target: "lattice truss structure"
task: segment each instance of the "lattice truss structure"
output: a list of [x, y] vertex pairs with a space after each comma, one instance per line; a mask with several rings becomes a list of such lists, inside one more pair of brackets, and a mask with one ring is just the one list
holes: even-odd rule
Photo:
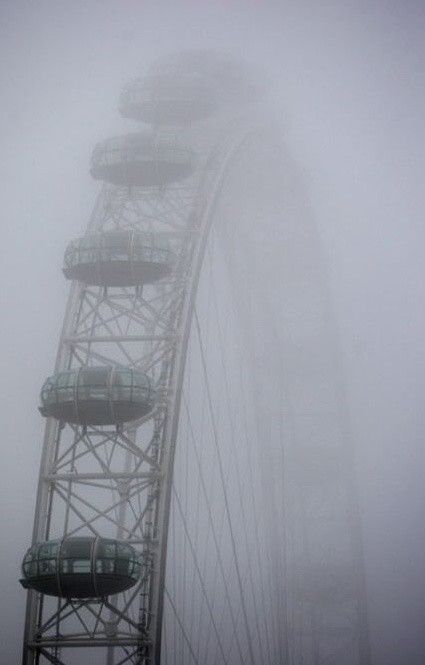
[[[28, 596], [23, 664], [73, 665], [80, 662], [149, 665], [232, 665], [236, 663], [255, 665], [367, 665], [368, 661], [360, 539], [338, 362], [318, 242], [302, 203], [305, 194], [297, 188], [290, 164], [276, 143], [276, 133], [264, 128], [264, 115], [253, 104], [241, 108], [233, 102], [207, 120], [182, 127], [154, 127], [154, 137], [178, 137], [193, 157], [194, 173], [179, 182], [148, 186], [104, 184], [87, 229], [87, 237], [118, 231], [139, 232], [166, 242], [173, 257], [171, 270], [160, 281], [128, 287], [95, 286], [75, 281], [72, 285], [54, 371], [103, 366], [141, 370], [150, 377], [155, 393], [154, 408], [143, 418], [110, 426], [74, 424], [47, 418], [34, 527], [33, 543], [87, 534], [128, 542], [141, 554], [142, 570], [138, 583], [123, 593], [99, 598], [56, 598], [30, 591]], [[254, 275], [264, 267], [252, 247], [280, 254], [286, 281], [275, 289], [283, 299], [258, 298]], [[283, 351], [279, 359], [266, 356], [273, 343]], [[277, 222], [283, 237], [273, 242]], [[278, 324], [273, 311], [283, 311]]]

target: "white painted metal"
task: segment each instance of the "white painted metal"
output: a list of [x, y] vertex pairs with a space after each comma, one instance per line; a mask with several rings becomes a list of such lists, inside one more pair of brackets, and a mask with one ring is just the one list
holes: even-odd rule
[[[72, 647], [103, 646], [116, 647], [137, 645], [138, 663], [159, 663], [167, 531], [174, 448], [177, 434], [181, 384], [195, 293], [213, 210], [225, 172], [226, 165], [248, 131], [248, 122], [240, 117], [229, 121], [229, 115], [209, 127], [204, 125], [201, 138], [188, 131], [185, 140], [197, 154], [198, 172], [187, 181], [162, 189], [154, 188], [103, 186], [86, 234], [115, 229], [131, 229], [150, 232], [167, 232], [177, 259], [171, 275], [159, 282], [142, 288], [102, 288], [73, 283], [60, 340], [55, 371], [81, 366], [111, 363], [143, 369], [153, 378], [158, 397], [154, 412], [139, 421], [117, 428], [64, 425], [49, 418], [47, 422], [40, 472], [33, 537], [34, 542], [64, 535], [90, 533], [119, 536], [142, 544], [145, 563], [144, 574], [137, 589], [113, 599], [114, 605], [90, 601], [76, 603], [74, 611], [67, 601], [57, 603], [34, 592], [28, 593], [23, 664], [38, 663], [41, 656], [59, 664]], [[111, 611], [119, 618], [111, 629]], [[137, 425], [136, 438], [128, 435]]]
[[[63, 426], [52, 420], [47, 420], [41, 464], [33, 536], [34, 542], [69, 534], [117, 535], [141, 546], [145, 563], [139, 586], [108, 601], [54, 601], [29, 591], [27, 606], [23, 665], [34, 665], [46, 661], [62, 665], [75, 662], [67, 656], [84, 647], [102, 648], [112, 664], [116, 652], [119, 663], [132, 662], [141, 665], [160, 665], [165, 567], [174, 455], [179, 421], [181, 391], [194, 304], [208, 236], [227, 171], [252, 135], [265, 137], [252, 110], [232, 115], [231, 110], [203, 124], [201, 131], [196, 125], [183, 130], [185, 145], [196, 154], [197, 170], [190, 179], [165, 188], [104, 186], [87, 229], [88, 235], [114, 229], [167, 233], [177, 260], [169, 277], [143, 288], [110, 288], [90, 287], [77, 283], [72, 284], [54, 371], [87, 365], [114, 364], [140, 368], [152, 377], [159, 397], [153, 412], [139, 421], [119, 428]], [[289, 595], [291, 606], [288, 631], [292, 630], [290, 664], [321, 665], [335, 662], [314, 644], [321, 629], [312, 623], [321, 611], [320, 602], [299, 600], [299, 585], [292, 584]], [[280, 543], [302, 561], [310, 519], [305, 508], [306, 495], [300, 497], [299, 486], [291, 489], [287, 511], [294, 507], [288, 527], [299, 519], [288, 543]], [[364, 592], [357, 584], [352, 588], [350, 600], [354, 612], [362, 612]], [[367, 665], [367, 646], [351, 661], [340, 660], [338, 665]], [[365, 626], [349, 617], [348, 624], [357, 642], [363, 638]], [[357, 527], [347, 530], [353, 534], [356, 548]], [[337, 636], [341, 643], [345, 640], [342, 629]]]

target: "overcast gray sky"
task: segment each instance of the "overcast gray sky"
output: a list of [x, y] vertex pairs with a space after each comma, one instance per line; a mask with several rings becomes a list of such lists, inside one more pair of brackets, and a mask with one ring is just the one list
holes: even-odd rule
[[68, 286], [60, 271], [65, 242], [83, 232], [98, 188], [88, 175], [89, 150], [97, 140], [128, 128], [115, 111], [121, 86], [158, 55], [181, 48], [204, 47], [229, 50], [260, 64], [267, 71], [289, 149], [301, 168], [327, 256], [333, 296], [341, 332], [358, 461], [374, 665], [419, 665], [425, 662], [424, 465], [424, 340], [425, 336], [424, 225], [424, 53], [425, 5], [421, 2], [362, 1], [296, 2], [223, 2], [47, 1], [27, 2], [2, 0], [0, 5], [1, 145], [2, 232], [0, 278], [3, 319], [1, 328], [3, 449], [1, 495], [2, 581], [1, 662], [18, 662], [25, 596], [17, 582], [19, 561], [30, 540], [43, 423], [37, 412], [39, 386], [53, 365]]

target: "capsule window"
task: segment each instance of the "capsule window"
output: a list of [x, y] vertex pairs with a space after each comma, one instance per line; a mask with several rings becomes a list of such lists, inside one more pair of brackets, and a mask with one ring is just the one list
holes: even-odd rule
[[134, 378], [134, 382], [133, 393], [135, 401], [143, 400], [147, 399], [150, 395], [151, 388], [149, 379], [146, 375], [142, 374], [135, 374]]
[[53, 378], [49, 377], [44, 384], [41, 391], [41, 398], [43, 403], [50, 403], [56, 401], [56, 393], [54, 389], [55, 388]]
[[61, 559], [60, 564], [60, 572], [64, 574], [69, 574], [73, 572], [72, 567], [72, 560], [68, 559]]
[[91, 571], [91, 560], [89, 559], [76, 559], [71, 562], [73, 571], [74, 573], [78, 573], [83, 574], [92, 572]]
[[118, 543], [117, 546], [117, 557], [120, 558], [131, 559], [133, 555], [133, 551], [132, 548], [125, 544]]
[[108, 559], [96, 559], [96, 573], [101, 574], [113, 574], [115, 571], [115, 559], [112, 558]]
[[132, 392], [133, 372], [128, 369], [117, 369], [114, 378], [114, 382], [112, 387], [112, 391], [113, 399], [119, 400], [131, 401], [132, 397]]
[[73, 372], [62, 372], [57, 375], [56, 382], [56, 387], [59, 389], [69, 387], [69, 386], [74, 384], [74, 376], [75, 376]]
[[133, 372], [129, 369], [124, 368], [122, 369], [117, 369], [115, 373], [114, 381], [114, 385], [119, 386], [131, 387], [133, 382]]
[[66, 558], [70, 558], [80, 559], [82, 558], [87, 559], [91, 559], [91, 553], [92, 541], [88, 540], [84, 538], [73, 539], [65, 540], [62, 545], [61, 553], [61, 557]]
[[119, 575], [128, 576], [129, 574], [129, 563], [128, 559], [118, 559], [116, 562], [116, 573]]
[[110, 367], [92, 367], [90, 368], [84, 368], [79, 374], [79, 385], [84, 386], [107, 386], [109, 381]]
[[57, 397], [59, 401], [65, 401], [72, 400], [74, 396], [74, 392], [75, 374], [72, 372], [64, 372], [57, 375], [55, 389], [56, 387]]
[[54, 542], [50, 543], [44, 543], [39, 547], [38, 556], [39, 559], [49, 559], [56, 558], [58, 552], [59, 544], [58, 542]]
[[64, 574], [72, 574], [76, 573], [83, 574], [87, 574], [91, 572], [91, 559], [77, 559], [65, 558], [61, 560], [60, 570]]
[[56, 559], [47, 559], [45, 560], [40, 560], [39, 563], [39, 575], [52, 575], [56, 573]]
[[94, 241], [89, 241], [81, 247], [76, 255], [76, 259], [75, 263], [81, 262], [82, 263], [92, 263], [96, 262], [99, 250], [93, 242]]
[[150, 384], [150, 382], [148, 378], [145, 374], [139, 373], [138, 373], [134, 375], [134, 385], [139, 388], [149, 388]]
[[28, 565], [28, 576], [37, 576], [38, 572], [38, 562], [36, 561], [31, 561]]
[[37, 556], [37, 548], [32, 547], [27, 553], [24, 559], [23, 564], [23, 571], [25, 576], [36, 575], [37, 573], [37, 562], [36, 558]]
[[115, 558], [116, 554], [116, 545], [114, 541], [101, 541], [98, 546], [98, 550], [97, 555], [100, 558]]
[[[24, 571], [24, 575], [27, 576], [37, 574], [37, 562], [35, 556], [35, 551], [32, 547], [28, 553], [25, 556], [22, 566], [22, 570]], [[35, 566], [35, 574], [34, 571], [34, 564]]]
[[37, 558], [38, 546], [36, 545], [37, 546], [32, 546], [28, 551], [24, 559], [24, 563], [30, 562], [36, 558]]
[[103, 237], [103, 242], [106, 247], [110, 250], [111, 256], [115, 259], [128, 259], [128, 255], [129, 241], [130, 237], [128, 234], [118, 233], [111, 233]]
[[101, 400], [109, 399], [109, 384], [110, 368], [98, 367], [85, 369], [79, 372], [78, 385], [78, 399]]
[[141, 565], [139, 560], [132, 561], [133, 565], [131, 573], [131, 577], [134, 579], [139, 579], [141, 572]]

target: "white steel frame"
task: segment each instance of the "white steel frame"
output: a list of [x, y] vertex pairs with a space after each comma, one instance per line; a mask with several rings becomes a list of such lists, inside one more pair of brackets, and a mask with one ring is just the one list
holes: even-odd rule
[[[251, 130], [242, 118], [229, 122], [228, 117], [200, 139], [188, 136], [196, 150], [198, 167], [194, 176], [181, 183], [164, 188], [121, 187], [105, 185], [100, 193], [86, 235], [110, 229], [130, 229], [161, 233], [168, 237], [176, 258], [172, 274], [157, 284], [142, 288], [100, 288], [73, 282], [64, 321], [54, 372], [87, 365], [116, 364], [140, 368], [153, 378], [158, 397], [153, 412], [140, 420], [119, 428], [66, 425], [47, 419], [40, 471], [33, 535], [33, 543], [64, 535], [104, 534], [97, 525], [109, 523], [115, 534], [142, 549], [144, 564], [142, 579], [136, 588], [109, 601], [60, 601], [46, 609], [45, 597], [33, 591], [28, 591], [23, 658], [23, 664], [38, 663], [41, 656], [57, 665], [65, 663], [62, 654], [67, 648], [108, 647], [108, 662], [114, 662], [114, 647], [121, 647], [118, 663], [133, 662], [159, 665], [164, 595], [164, 584], [174, 451], [178, 429], [181, 389], [195, 296], [214, 207], [230, 160]], [[88, 498], [86, 489], [106, 490], [107, 485], [112, 497], [105, 503], [105, 492], [97, 499]], [[63, 628], [71, 615], [78, 621], [81, 630]], [[131, 605], [138, 605], [137, 621], [129, 611]], [[61, 501], [62, 505], [55, 523], [55, 509]], [[139, 508], [136, 514], [133, 504], [137, 499]], [[88, 458], [93, 471], [86, 471]], [[64, 441], [66, 431], [72, 440]]]
[[[202, 134], [195, 128], [186, 131], [186, 140], [197, 156], [197, 168], [194, 175], [183, 182], [164, 188], [130, 188], [105, 185], [100, 193], [86, 234], [98, 233], [108, 229], [132, 229], [167, 234], [177, 260], [170, 275], [156, 284], [142, 288], [110, 288], [92, 287], [76, 282], [72, 284], [55, 366], [56, 372], [79, 366], [111, 363], [139, 368], [152, 376], [158, 396], [153, 412], [139, 421], [119, 428], [64, 426], [52, 419], [47, 419], [39, 479], [33, 535], [33, 543], [64, 535], [91, 533], [127, 539], [144, 553], [144, 566], [140, 583], [128, 592], [108, 599], [75, 601], [47, 599], [33, 591], [28, 591], [23, 657], [23, 665], [35, 665], [43, 661], [66, 665], [68, 652], [87, 647], [107, 648], [107, 664], [160, 665], [165, 575], [174, 455], [179, 423], [181, 391], [195, 299], [208, 236], [228, 166], [252, 134], [270, 141], [253, 115], [223, 117], [213, 123], [202, 124]], [[317, 637], [313, 624], [320, 606], [297, 602], [297, 590], [288, 588], [288, 597], [292, 607], [287, 621], [294, 645], [302, 623], [306, 628], [298, 644], [287, 650], [288, 663], [299, 665], [300, 650]], [[361, 570], [355, 570], [358, 577], [350, 602], [349, 620], [352, 629], [348, 637], [351, 649], [353, 638], [360, 644], [350, 665], [368, 665], [365, 619], [358, 614], [364, 607]], [[309, 645], [303, 662], [307, 665], [325, 665], [334, 661], [322, 658]], [[293, 520], [303, 519], [303, 501], [289, 498], [288, 509], [296, 504]], [[303, 551], [298, 525], [288, 546]], [[288, 566], [297, 559], [297, 551], [288, 558]], [[339, 637], [342, 645], [348, 639], [342, 631]]]

